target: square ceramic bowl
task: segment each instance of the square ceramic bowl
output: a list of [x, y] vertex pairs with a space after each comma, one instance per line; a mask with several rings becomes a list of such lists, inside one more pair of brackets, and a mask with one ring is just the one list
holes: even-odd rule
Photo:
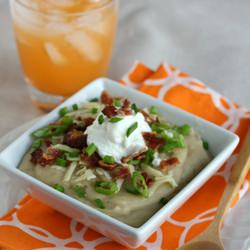
[[[108, 79], [101, 78], [94, 81], [85, 87], [54, 110], [40, 120], [33, 126], [18, 138], [0, 154], [0, 164], [12, 180], [23, 188], [34, 197], [47, 204], [57, 210], [71, 217], [119, 243], [129, 247], [138, 247], [164, 222], [164, 218], [175, 211], [179, 207], [211, 177], [231, 154], [237, 145], [239, 140], [236, 135], [228, 131], [209, 122], [140, 92], [136, 90], [125, 87], [118, 83]], [[75, 103], [79, 104], [96, 97], [99, 97], [103, 90], [107, 90], [112, 95], [125, 96], [142, 107], [156, 106], [164, 117], [171, 122], [178, 125], [186, 123], [191, 125], [195, 130], [199, 132], [203, 139], [208, 141], [210, 146], [211, 152], [214, 157], [210, 163], [162, 208], [151, 217], [148, 221], [138, 228], [135, 228], [121, 222], [105, 214], [66, 195], [55, 190], [49, 186], [19, 170], [18, 167], [20, 162], [32, 143], [31, 133], [35, 130], [52, 122], [59, 118], [58, 112], [61, 107], [70, 106]]]

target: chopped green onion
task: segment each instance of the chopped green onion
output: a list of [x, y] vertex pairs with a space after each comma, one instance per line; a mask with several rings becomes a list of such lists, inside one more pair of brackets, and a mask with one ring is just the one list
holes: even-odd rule
[[128, 127], [126, 134], [128, 138], [135, 130], [136, 130], [138, 126], [138, 122], [133, 123], [129, 128]]
[[68, 116], [64, 116], [62, 119], [63, 124], [69, 126], [73, 123], [73, 119], [72, 118]]
[[178, 132], [184, 136], [188, 136], [190, 134], [191, 126], [187, 124], [185, 124], [177, 128], [177, 132]]
[[64, 187], [60, 184], [57, 183], [53, 185], [53, 188], [60, 192], [64, 193]]
[[95, 190], [98, 194], [99, 193], [106, 195], [111, 195], [115, 193], [119, 190], [117, 184], [115, 182], [109, 181], [97, 181], [95, 185]]
[[98, 108], [92, 108], [91, 111], [92, 114], [97, 114], [98, 110]]
[[130, 160], [129, 159], [128, 164], [133, 165], [135, 166], [140, 164], [142, 162], [139, 160]]
[[79, 109], [77, 104], [73, 104], [72, 107], [73, 110], [75, 111]]
[[79, 151], [74, 151], [72, 152], [71, 152], [68, 154], [70, 158], [71, 157], [77, 157], [81, 154], [80, 153]]
[[98, 102], [100, 100], [97, 98], [93, 98], [88, 102]]
[[88, 146], [85, 150], [86, 154], [89, 156], [93, 155], [97, 149], [96, 145], [93, 143], [92, 143], [89, 145]]
[[56, 159], [55, 164], [62, 167], [66, 167], [67, 165], [67, 161], [64, 159], [59, 157], [59, 158]]
[[145, 158], [143, 159], [143, 163], [146, 165], [150, 165], [154, 159], [154, 151], [152, 149], [148, 149], [145, 153]]
[[149, 194], [149, 191], [146, 183], [144, 178], [141, 174], [140, 172], [136, 171], [134, 171], [132, 177], [132, 183], [136, 191], [144, 197], [147, 198]]
[[96, 198], [95, 203], [98, 208], [105, 209], [105, 207], [104, 203], [101, 199], [97, 199]]
[[165, 130], [171, 129], [171, 125], [167, 123], [155, 123], [151, 124], [151, 127], [152, 131], [159, 133], [163, 132]]
[[113, 104], [117, 107], [121, 107], [122, 105], [122, 103], [120, 99], [113, 99]]
[[54, 148], [61, 150], [61, 151], [70, 153], [77, 152], [79, 153], [81, 151], [78, 149], [69, 147], [69, 146], [62, 144], [55, 144], [57, 145], [53, 145], [53, 149]]
[[114, 123], [121, 121], [123, 118], [119, 117], [112, 117], [109, 121], [109, 122]]
[[104, 121], [104, 116], [102, 115], [101, 114], [98, 118], [98, 123], [101, 125]]
[[164, 206], [168, 201], [165, 197], [164, 197], [160, 199], [160, 204]]
[[203, 148], [206, 150], [210, 149], [209, 148], [209, 143], [207, 141], [203, 141]]
[[154, 106], [152, 106], [152, 108], [151, 106], [149, 110], [150, 114], [157, 115], [158, 113], [158, 109]]
[[131, 180], [127, 181], [124, 182], [124, 187], [126, 191], [133, 194], [137, 194], [138, 196], [139, 193], [135, 188], [133, 185]]
[[116, 162], [115, 161], [114, 157], [109, 155], [105, 155], [103, 158], [103, 161], [108, 164], [112, 164]]
[[40, 139], [35, 140], [32, 144], [32, 148], [36, 149], [40, 148], [42, 144], [42, 140]]
[[131, 106], [132, 110], [136, 113], [138, 113], [139, 110], [136, 104], [134, 102]]
[[78, 185], [77, 185], [73, 187], [73, 191], [76, 193], [79, 198], [84, 198], [86, 194], [86, 192], [85, 188]]
[[37, 138], [45, 138], [54, 136], [58, 136], [62, 134], [67, 130], [68, 126], [64, 125], [66, 124], [61, 125], [55, 124], [53, 125], [49, 125], [45, 127], [39, 129], [33, 132], [32, 135], [33, 136]]
[[161, 133], [162, 137], [166, 140], [166, 144], [161, 148], [161, 151], [167, 153], [171, 152], [176, 148], [183, 148], [187, 145], [185, 145], [184, 136], [176, 131], [175, 129], [169, 129], [167, 130], [163, 130], [165, 131]]
[[64, 116], [69, 112], [67, 107], [64, 107], [59, 110], [59, 114], [62, 118]]

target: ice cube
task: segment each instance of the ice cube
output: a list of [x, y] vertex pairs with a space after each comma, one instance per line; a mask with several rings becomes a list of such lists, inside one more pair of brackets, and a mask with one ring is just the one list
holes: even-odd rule
[[90, 15], [82, 16], [75, 20], [74, 23], [77, 26], [99, 34], [102, 35], [108, 34], [109, 27], [110, 23], [110, 21], [107, 15], [107, 19], [102, 13], [91, 13]]
[[49, 34], [55, 35], [68, 33], [72, 31], [74, 27], [68, 23], [62, 21], [60, 22], [55, 22], [51, 21], [46, 24], [45, 30], [48, 31]]
[[82, 30], [78, 30], [65, 36], [66, 41], [80, 53], [85, 57], [94, 62], [99, 61], [102, 55], [102, 51], [100, 46], [97, 41], [93, 38], [86, 32]]
[[66, 58], [53, 43], [49, 42], [46, 42], [44, 45], [46, 51], [52, 62], [57, 65], [65, 65], [67, 63], [67, 59]]

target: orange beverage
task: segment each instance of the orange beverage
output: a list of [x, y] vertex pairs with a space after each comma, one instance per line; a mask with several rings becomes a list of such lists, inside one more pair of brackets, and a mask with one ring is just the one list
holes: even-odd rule
[[110, 61], [112, 47], [115, 35], [117, 19], [117, 8], [115, 0], [11, 0], [11, 9], [18, 50], [25, 77], [32, 100], [40, 107], [46, 109], [50, 109], [91, 81], [98, 77], [105, 75]]

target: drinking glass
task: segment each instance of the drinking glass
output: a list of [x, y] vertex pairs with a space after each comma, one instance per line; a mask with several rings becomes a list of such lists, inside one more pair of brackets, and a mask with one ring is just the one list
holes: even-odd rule
[[105, 75], [110, 61], [112, 48], [116, 32], [117, 16], [117, 4], [116, 0], [11, 0], [10, 3], [16, 42], [24, 75], [32, 101], [40, 108], [46, 110], [50, 110], [75, 92], [94, 79]]

